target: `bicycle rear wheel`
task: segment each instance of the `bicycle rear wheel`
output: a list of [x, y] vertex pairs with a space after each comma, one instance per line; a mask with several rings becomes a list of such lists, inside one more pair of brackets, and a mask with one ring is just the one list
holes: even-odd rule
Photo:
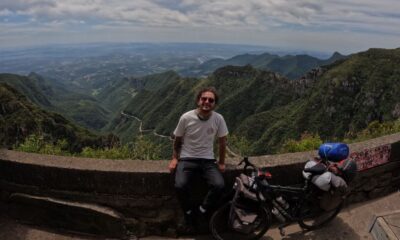
[[216, 211], [212, 216], [210, 220], [210, 229], [212, 234], [215, 239], [220, 240], [255, 240], [261, 238], [267, 231], [271, 223], [271, 215], [269, 210], [261, 206], [256, 209], [257, 213], [257, 217], [254, 222], [255, 226], [252, 232], [247, 234], [236, 231], [229, 225], [229, 214], [231, 207], [232, 202], [228, 202]]
[[[315, 202], [313, 203], [310, 202], [308, 206], [304, 206], [303, 211], [301, 214], [303, 216], [301, 220], [298, 221], [299, 225], [303, 228], [307, 230], [314, 230], [321, 227], [334, 219], [336, 216], [341, 210], [343, 206], [344, 202], [342, 200], [337, 206], [332, 208], [333, 209], [325, 210], [323, 209], [318, 206], [319, 205], [315, 206]], [[314, 204], [313, 206], [310, 204]]]

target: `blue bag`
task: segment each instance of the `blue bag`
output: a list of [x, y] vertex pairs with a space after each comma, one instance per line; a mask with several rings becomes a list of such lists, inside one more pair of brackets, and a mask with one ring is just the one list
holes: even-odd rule
[[349, 156], [349, 148], [347, 144], [343, 143], [323, 143], [319, 148], [318, 153], [321, 158], [324, 159], [335, 162], [338, 162], [345, 159]]

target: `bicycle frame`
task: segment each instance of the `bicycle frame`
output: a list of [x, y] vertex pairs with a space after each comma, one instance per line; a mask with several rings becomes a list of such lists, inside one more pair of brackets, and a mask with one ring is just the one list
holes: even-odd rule
[[[328, 210], [321, 207], [321, 196], [327, 197], [327, 193], [321, 190], [311, 182], [312, 176], [321, 174], [328, 169], [326, 165], [304, 169], [305, 172], [310, 173], [306, 178], [303, 186], [285, 186], [269, 184], [267, 180], [272, 177], [265, 167], [260, 169], [248, 161], [248, 158], [244, 158], [238, 165], [244, 164], [243, 173], [236, 178], [233, 198], [215, 211], [210, 221], [210, 228], [214, 238], [220, 240], [232, 239], [231, 235], [238, 236], [234, 239], [258, 239], [266, 233], [271, 224], [271, 218], [272, 214], [283, 223], [278, 226], [282, 236], [285, 235], [283, 228], [296, 221], [303, 229], [309, 230], [313, 230], [325, 224], [333, 219], [339, 212], [344, 204], [342, 200], [335, 206]], [[256, 215], [252, 222], [248, 222], [244, 217], [250, 216], [254, 217], [254, 213]], [[249, 231], [249, 238], [243, 235], [243, 231]], [[251, 174], [246, 170], [251, 167]], [[247, 228], [241, 226], [246, 226], [251, 228]]]
[[[265, 169], [261, 171], [263, 174], [255, 177], [254, 180], [255, 180], [253, 184], [257, 184], [257, 197], [260, 202], [267, 205], [269, 209], [275, 208], [285, 217], [285, 222], [279, 227], [280, 229], [288, 225], [293, 222], [301, 220], [305, 216], [301, 216], [300, 212], [306, 199], [312, 194], [312, 188], [311, 179], [313, 175], [305, 180], [302, 187], [287, 186], [275, 185], [270, 185], [266, 179], [271, 176]], [[285, 210], [275, 199], [280, 196], [284, 196], [285, 200], [290, 202], [289, 211]], [[248, 158], [244, 158], [240, 165], [241, 165], [244, 161], [245, 165], [243, 169], [245, 173], [249, 165], [255, 172], [260, 172], [261, 170], [248, 161]], [[262, 193], [262, 197], [258, 196]]]

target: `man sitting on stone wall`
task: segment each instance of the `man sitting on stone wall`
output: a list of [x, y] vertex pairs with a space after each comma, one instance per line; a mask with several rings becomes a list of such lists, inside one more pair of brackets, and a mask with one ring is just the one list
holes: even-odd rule
[[[194, 233], [199, 222], [198, 219], [206, 219], [207, 210], [214, 206], [221, 196], [224, 186], [224, 180], [221, 172], [225, 171], [225, 163], [226, 139], [228, 131], [224, 118], [218, 113], [213, 111], [218, 101], [218, 96], [214, 88], [205, 88], [198, 93], [196, 99], [197, 109], [192, 110], [187, 112], [182, 115], [174, 132], [173, 156], [169, 166], [170, 171], [175, 173], [175, 185], [178, 199], [184, 212], [185, 226], [181, 230], [185, 233]], [[209, 190], [200, 206], [193, 206], [191, 197], [192, 180], [195, 174], [200, 174], [206, 181], [209, 187]], [[214, 156], [213, 147], [215, 135], [218, 137], [219, 149], [219, 159], [218, 164]]]

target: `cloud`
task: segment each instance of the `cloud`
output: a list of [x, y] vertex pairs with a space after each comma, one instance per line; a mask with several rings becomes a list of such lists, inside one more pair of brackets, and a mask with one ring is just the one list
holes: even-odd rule
[[12, 12], [7, 9], [2, 9], [4, 10], [0, 10], [0, 17], [8, 16], [12, 15]]
[[374, 1], [367, 0], [339, 1], [324, 1], [302, 0], [298, 1], [282, 0], [250, 0], [246, 1], [238, 0], [206, 0], [202, 1], [184, 0], [167, 1], [157, 0], [148, 1], [142, 0], [129, 1], [119, 0], [66, 0], [62, 1], [40, 0], [16, 0], [10, 1], [6, 0], [0, 3], [0, 10], [28, 16], [45, 21], [50, 20], [66, 20], [75, 18], [83, 20], [96, 19], [103, 22], [120, 22], [139, 23], [143, 25], [156, 26], [243, 26], [253, 27], [258, 26], [280, 26], [284, 24], [303, 26], [322, 25], [328, 26], [332, 22], [338, 22], [345, 21], [351, 29], [351, 21], [370, 23], [375, 21], [384, 22], [393, 19], [399, 20], [400, 3], [396, 0]]
[[36, 19], [42, 19], [42, 21], [79, 19], [86, 20], [96, 19], [103, 22], [126, 22], [152, 26], [228, 26], [246, 26], [250, 27], [259, 26], [279, 26], [283, 24], [303, 26], [328, 26], [333, 22], [345, 22], [348, 28], [352, 27], [352, 22], [364, 22], [370, 24], [376, 21], [381, 23], [394, 19], [399, 20], [400, 3], [396, 0], [374, 1], [367, 0], [339, 1], [324, 1], [302, 0], [298, 1], [282, 0], [221, 0], [217, 1], [213, 0], [195, 1], [191, 0], [171, 1], [154, 0], [150, 1], [140, 0], [131, 1], [117, 0], [66, 0], [62, 1], [40, 0], [16, 0], [10, 1], [6, 0], [0, 3], [0, 11], [4, 12], [30, 16]]
[[[20, 22], [26, 19], [26, 24], [31, 24], [31, 28], [40, 31], [45, 27], [52, 26], [58, 26], [51, 29], [57, 34], [63, 30], [68, 31], [91, 30], [95, 31], [100, 28], [119, 29], [134, 31], [146, 32], [164, 30], [177, 33], [186, 38], [190, 38], [190, 36], [181, 31], [197, 32], [206, 35], [209, 31], [209, 38], [225, 33], [229, 36], [237, 36], [244, 44], [247, 36], [239, 36], [241, 32], [251, 33], [251, 36], [266, 36], [277, 33], [292, 33], [292, 38], [300, 33], [312, 35], [329, 33], [333, 35], [345, 33], [342, 37], [348, 37], [351, 33], [358, 37], [362, 33], [374, 35], [389, 35], [397, 38], [400, 34], [398, 27], [400, 20], [400, 0], [332, 0], [328, 1], [306, 0], [293, 1], [289, 0], [188, 0], [137, 0], [133, 1], [117, 0], [65, 0], [61, 1], [49, 0], [1, 0], [0, 5], [0, 19], [3, 23], [12, 25], [17, 18]], [[156, 32], [151, 36], [157, 36]]]

